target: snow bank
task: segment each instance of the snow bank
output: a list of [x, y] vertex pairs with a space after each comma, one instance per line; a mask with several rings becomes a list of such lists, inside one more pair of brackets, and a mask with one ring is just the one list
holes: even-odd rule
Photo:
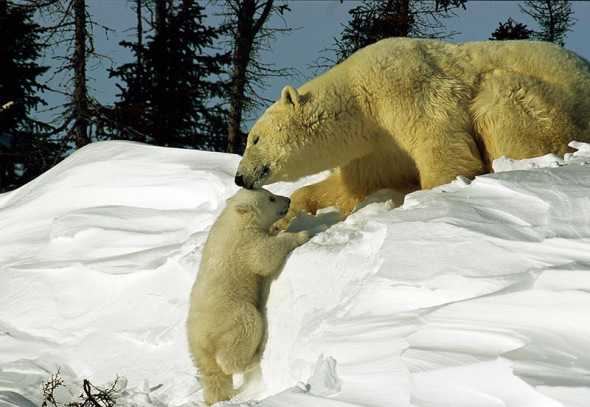
[[228, 180], [233, 176], [239, 157], [221, 154], [161, 148], [122, 142], [94, 143], [79, 151], [51, 170], [26, 186], [0, 197], [0, 394], [9, 391], [20, 392], [23, 381], [27, 384], [23, 395], [38, 403], [40, 383], [59, 367], [66, 379], [88, 377], [98, 384], [108, 382], [118, 375], [126, 376], [131, 386], [147, 381], [151, 384], [164, 384], [160, 390], [165, 400], [189, 399], [188, 391], [195, 391], [191, 362], [185, 352], [184, 323], [188, 293], [196, 274], [199, 256], [208, 229], [227, 197], [236, 189]]
[[[590, 403], [586, 386], [590, 385], [590, 178], [590, 146], [574, 142], [578, 152], [557, 161], [553, 155], [518, 162], [501, 159], [502, 170], [537, 168], [477, 177], [473, 182], [463, 179], [430, 191], [422, 191], [409, 195], [402, 207], [391, 211], [386, 204], [372, 204], [317, 237], [293, 255], [273, 287], [268, 302], [269, 338], [262, 365], [265, 394], [269, 395], [310, 376], [320, 354], [336, 359], [342, 390], [331, 398], [366, 406], [400, 405], [433, 406], [554, 406], [575, 404], [576, 399]], [[367, 377], [379, 377], [381, 394], [366, 387]], [[513, 374], [542, 389], [536, 392]], [[347, 387], [366, 390], [347, 395]], [[559, 391], [548, 390], [554, 386], [561, 386]]]
[[[234, 404], [264, 398], [259, 406], [349, 406], [582, 407], [590, 403], [590, 170], [590, 145], [576, 143], [577, 152], [564, 158], [548, 156], [522, 161], [500, 160], [494, 163], [497, 173], [468, 180], [461, 178], [449, 185], [408, 195], [402, 207], [393, 209], [391, 202], [368, 204], [346, 220], [331, 227], [294, 252], [280, 276], [273, 283], [267, 305], [268, 338], [262, 363]], [[39, 385], [59, 367], [67, 380], [78, 381], [87, 376], [100, 385], [119, 375], [128, 379], [123, 405], [194, 405], [200, 396], [186, 347], [184, 322], [189, 291], [194, 280], [207, 230], [235, 188], [233, 178], [239, 157], [223, 154], [160, 148], [124, 142], [105, 142], [87, 146], [36, 180], [14, 192], [0, 195], [0, 404], [28, 406], [39, 401]], [[274, 184], [273, 191], [287, 194], [300, 184]], [[333, 224], [334, 214], [326, 213], [319, 219]]]

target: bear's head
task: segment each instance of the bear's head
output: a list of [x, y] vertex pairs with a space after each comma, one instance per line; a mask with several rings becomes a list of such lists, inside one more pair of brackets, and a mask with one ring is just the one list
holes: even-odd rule
[[315, 111], [310, 94], [301, 94], [291, 86], [287, 86], [282, 90], [280, 99], [267, 109], [250, 130], [244, 155], [239, 165], [235, 179], [236, 185], [251, 189], [255, 189], [279, 181], [292, 181], [315, 172], [320, 172], [326, 168], [321, 168], [316, 171], [314, 167], [314, 149], [317, 145], [317, 139], [313, 141], [317, 122], [318, 112]]
[[268, 231], [271, 225], [286, 215], [290, 204], [290, 199], [283, 196], [273, 194], [267, 190], [261, 188], [255, 190], [241, 189], [232, 197], [228, 201], [228, 207], [236, 214], [259, 227]]

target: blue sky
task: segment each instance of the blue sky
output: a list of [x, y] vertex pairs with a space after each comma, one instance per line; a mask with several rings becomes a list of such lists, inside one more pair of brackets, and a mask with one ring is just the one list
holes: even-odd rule
[[[292, 11], [286, 14], [286, 20], [289, 26], [297, 29], [278, 37], [273, 42], [271, 51], [263, 54], [264, 62], [271, 62], [280, 67], [292, 67], [297, 69], [298, 74], [287, 78], [269, 78], [268, 86], [259, 93], [269, 99], [276, 99], [284, 85], [289, 84], [297, 86], [314, 76], [316, 70], [311, 67], [326, 48], [330, 47], [334, 38], [342, 31], [342, 25], [348, 21], [348, 10], [358, 4], [358, 1], [346, 0], [341, 4], [338, 0], [290, 0], [288, 3]], [[102, 103], [109, 104], [113, 102], [117, 91], [115, 82], [108, 78], [107, 69], [113, 64], [117, 65], [128, 60], [130, 56], [126, 50], [118, 46], [118, 41], [134, 36], [134, 15], [131, 4], [125, 0], [88, 0], [94, 20], [115, 30], [106, 35], [103, 29], [97, 27], [95, 31], [95, 43], [97, 52], [110, 58], [96, 60], [89, 64], [89, 77], [93, 78], [90, 84], [92, 94]], [[499, 22], [511, 17], [520, 22], [526, 23], [531, 28], [536, 28], [530, 18], [519, 11], [518, 1], [468, 1], [466, 11], [458, 10], [455, 17], [447, 19], [447, 30], [460, 32], [449, 41], [461, 42], [487, 39], [497, 26]], [[577, 22], [567, 39], [566, 47], [590, 60], [590, 2], [586, 1], [572, 2]], [[63, 102], [63, 97], [56, 94], [48, 94], [46, 100], [51, 107]], [[276, 26], [285, 26], [279, 18], [270, 22]], [[57, 88], [64, 78], [57, 78], [51, 85]], [[50, 117], [50, 112], [41, 113], [41, 117], [46, 118]], [[46, 59], [45, 63], [52, 65], [54, 61]], [[251, 116], [255, 117], [261, 112], [253, 112]], [[215, 22], [216, 18], [211, 16], [210, 21]]]

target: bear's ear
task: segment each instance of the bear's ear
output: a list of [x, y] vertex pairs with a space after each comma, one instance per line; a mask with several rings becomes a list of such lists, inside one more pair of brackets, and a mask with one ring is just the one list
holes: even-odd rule
[[285, 105], [299, 106], [302, 100], [301, 96], [295, 88], [291, 86], [287, 85], [282, 89], [281, 94], [281, 103]]
[[246, 215], [244, 214], [254, 213], [255, 210], [253, 206], [249, 204], [247, 204], [242, 203], [234, 206], [234, 210], [240, 215]]

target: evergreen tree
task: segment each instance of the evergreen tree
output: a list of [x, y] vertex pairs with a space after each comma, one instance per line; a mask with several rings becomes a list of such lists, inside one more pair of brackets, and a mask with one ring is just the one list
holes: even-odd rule
[[511, 18], [507, 18], [509, 19], [505, 23], [500, 22], [498, 27], [491, 35], [490, 40], [518, 40], [529, 39], [533, 33], [533, 30], [529, 30], [525, 24], [519, 23], [515, 21]]
[[151, 131], [151, 126], [147, 108], [148, 100], [147, 88], [151, 86], [146, 73], [145, 61], [146, 47], [144, 43], [143, 13], [145, 5], [144, 0], [134, 0], [134, 8], [136, 19], [136, 41], [120, 41], [119, 46], [130, 49], [134, 57], [133, 61], [125, 63], [114, 69], [110, 69], [110, 77], [118, 78], [120, 82], [116, 85], [119, 90], [118, 99], [113, 109], [104, 108], [101, 117], [103, 126], [111, 130], [116, 138], [132, 140], [147, 143], [154, 143], [154, 138], [147, 133]]
[[540, 27], [540, 30], [534, 33], [533, 38], [544, 41], [548, 41], [563, 46], [568, 32], [570, 31], [574, 24], [573, 12], [570, 0], [526, 0], [520, 10], [530, 16], [535, 20]]
[[349, 11], [351, 18], [338, 39], [335, 41], [336, 63], [345, 59], [357, 50], [385, 38], [394, 37], [417, 37], [440, 38], [450, 35], [444, 33], [444, 26], [443, 19], [452, 15], [453, 9], [459, 7], [465, 7], [466, 0], [443, 0], [435, 1], [413, 0], [365, 0], [360, 4]]
[[39, 26], [33, 22], [33, 10], [6, 0], [0, 0], [0, 61], [2, 61], [2, 73], [0, 77], [0, 191], [5, 191], [16, 187], [35, 177], [50, 167], [55, 160], [57, 147], [49, 138], [49, 126], [32, 118], [32, 110], [45, 103], [38, 94], [43, 88], [38, 79], [48, 68], [40, 65], [36, 62], [42, 50], [39, 37]]
[[[122, 46], [131, 48], [135, 56], [135, 62], [125, 64], [112, 71], [111, 76], [121, 79], [119, 100], [111, 113], [118, 133], [123, 137], [164, 146], [185, 147], [215, 150], [224, 150], [227, 112], [223, 106], [228, 84], [220, 79], [229, 60], [229, 54], [212, 53], [212, 48], [220, 35], [220, 29], [208, 26], [204, 22], [205, 18], [204, 7], [192, 0], [173, 2], [166, 0], [156, 0], [154, 30], [144, 46], [139, 22], [136, 43], [122, 42]], [[136, 1], [137, 21], [141, 21], [141, 2]]]

